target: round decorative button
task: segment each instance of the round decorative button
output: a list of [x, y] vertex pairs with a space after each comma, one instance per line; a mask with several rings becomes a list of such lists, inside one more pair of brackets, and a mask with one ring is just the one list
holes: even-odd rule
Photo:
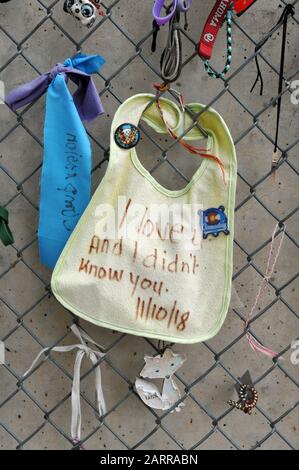
[[126, 149], [130, 149], [136, 146], [138, 143], [140, 139], [140, 132], [136, 126], [132, 124], [128, 123], [124, 123], [117, 128], [114, 135], [116, 144], [121, 148]]

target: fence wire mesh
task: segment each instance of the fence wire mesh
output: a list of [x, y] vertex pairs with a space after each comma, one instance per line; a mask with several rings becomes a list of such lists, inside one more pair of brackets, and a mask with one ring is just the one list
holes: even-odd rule
[[[81, 378], [81, 395], [83, 415], [82, 442], [86, 448], [107, 449], [217, 449], [298, 448], [298, 367], [291, 364], [292, 341], [298, 336], [298, 313], [296, 309], [296, 291], [298, 258], [296, 188], [299, 164], [295, 161], [299, 141], [293, 104], [290, 112], [291, 82], [299, 77], [296, 60], [286, 65], [284, 74], [282, 130], [278, 148], [282, 156], [273, 187], [269, 160], [274, 142], [273, 124], [278, 96], [270, 96], [278, 86], [281, 27], [258, 53], [262, 68], [266, 69], [268, 88], [263, 98], [248, 94], [246, 77], [254, 78], [255, 47], [258, 41], [276, 21], [286, 2], [259, 0], [257, 10], [266, 14], [254, 17], [253, 10], [239, 19], [234, 17], [235, 58], [233, 68], [224, 80], [206, 79], [201, 61], [195, 51], [200, 29], [213, 2], [198, 2], [198, 13], [206, 3], [204, 13], [198, 17], [193, 13], [188, 31], [181, 29], [184, 51], [182, 75], [174, 86], [188, 95], [185, 85], [191, 77], [193, 89], [199, 91], [192, 101], [205, 101], [206, 106], [221, 109], [230, 126], [240, 133], [234, 137], [239, 162], [232, 306], [222, 331], [213, 340], [190, 347], [177, 346], [177, 350], [186, 352], [190, 367], [177, 374], [185, 407], [178, 416], [170, 410], [160, 413], [145, 406], [134, 391], [134, 378], [142, 366], [143, 354], [159, 352], [157, 342], [95, 328], [80, 320], [80, 326], [104, 345], [105, 357], [100, 360], [108, 405], [107, 413], [98, 419], [92, 391], [93, 368], [86, 365]], [[23, 373], [41, 348], [75, 342], [68, 327], [79, 320], [59, 305], [51, 295], [49, 283], [50, 273], [38, 262], [36, 229], [38, 208], [38, 180], [41, 166], [44, 102], [42, 98], [15, 114], [2, 104], [1, 141], [1, 204], [9, 209], [16, 242], [8, 249], [1, 248], [1, 319], [0, 338], [6, 345], [6, 363], [0, 368], [0, 444], [2, 448], [51, 448], [64, 449], [79, 448], [70, 437], [70, 394], [73, 356], [65, 358], [51, 352], [46, 360], [37, 365], [24, 380]], [[60, 49], [90, 53], [96, 52], [105, 55], [107, 64], [95, 79], [107, 113], [100, 121], [87, 128], [94, 152], [93, 189], [97, 186], [104, 173], [109, 154], [109, 126], [116, 107], [135, 91], [148, 91], [151, 83], [161, 81], [158, 63], [159, 51], [154, 55], [149, 52], [153, 31], [150, 13], [153, 1], [118, 0], [102, 3], [106, 14], [89, 30], [79, 27], [75, 20], [62, 12], [62, 1], [36, 0], [27, 5], [20, 30], [8, 18], [5, 8], [12, 8], [12, 3], [2, 6], [0, 32], [3, 45], [0, 57], [0, 77], [8, 89], [51, 68], [60, 56]], [[246, 347], [244, 327], [246, 310], [265, 271], [265, 258], [275, 223], [280, 223], [277, 237], [286, 226], [286, 242], [275, 276], [270, 279], [266, 300], [247, 328], [255, 338], [276, 347], [282, 360], [271, 360], [258, 357]], [[143, 137], [159, 156], [147, 163], [152, 174], [168, 183], [185, 184], [189, 179], [181, 159], [172, 158], [178, 147], [177, 142], [155, 139], [143, 126]], [[248, 368], [261, 397], [252, 418], [232, 409], [226, 402], [234, 393], [234, 387]], [[295, 17], [289, 19], [288, 53], [296, 53], [298, 36], [298, 0], [295, 0]], [[29, 16], [28, 9], [36, 9], [35, 16]], [[246, 227], [253, 231], [244, 239]], [[174, 100], [178, 97], [170, 91]]]

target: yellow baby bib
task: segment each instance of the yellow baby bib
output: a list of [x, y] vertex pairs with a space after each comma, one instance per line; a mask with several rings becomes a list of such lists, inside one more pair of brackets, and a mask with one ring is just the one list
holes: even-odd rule
[[[160, 103], [165, 120], [161, 116], [155, 104], [149, 105], [155, 96], [148, 94], [140, 94], [130, 98], [120, 106], [113, 120], [111, 134], [110, 160], [104, 177], [64, 249], [55, 267], [51, 282], [52, 291], [60, 303], [75, 314], [97, 325], [131, 334], [179, 343], [194, 343], [206, 340], [217, 334], [225, 319], [230, 301], [232, 269], [234, 211], [237, 171], [236, 155], [232, 138], [225, 123], [219, 114], [211, 108], [200, 113], [205, 107], [199, 104], [187, 105], [194, 114], [200, 114], [197, 127], [190, 116], [171, 101], [161, 98]], [[208, 145], [209, 152], [223, 161], [225, 174], [225, 183], [218, 165], [213, 160], [205, 159], [186, 187], [177, 191], [170, 191], [159, 184], [143, 166], [137, 156], [137, 147], [126, 149], [120, 147], [115, 136], [119, 127], [125, 123], [138, 126], [140, 118], [159, 133], [167, 133], [164, 122], [178, 135], [187, 130], [184, 141], [203, 139], [199, 127], [203, 128], [209, 134]], [[185, 158], [199, 158], [187, 154]]]

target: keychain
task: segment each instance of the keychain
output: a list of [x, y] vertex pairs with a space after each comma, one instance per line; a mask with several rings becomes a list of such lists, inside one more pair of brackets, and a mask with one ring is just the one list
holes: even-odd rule
[[165, 83], [170, 83], [175, 81], [180, 77], [182, 66], [182, 47], [180, 21], [181, 12], [185, 14], [185, 22], [184, 29], [186, 30], [188, 26], [187, 19], [187, 13], [193, 0], [174, 0], [166, 9], [166, 16], [160, 16], [164, 4], [164, 0], [156, 0], [153, 9], [153, 15], [154, 19], [153, 24], [154, 31], [152, 45], [152, 52], [156, 52], [156, 46], [157, 36], [161, 26], [169, 23], [169, 31], [167, 41], [160, 60], [161, 74], [162, 78]]
[[67, 13], [75, 17], [81, 24], [90, 28], [95, 23], [96, 17], [96, 12], [101, 16], [105, 16], [100, 7], [102, 0], [65, 0], [63, 9]]
[[156, 0], [153, 9], [153, 16], [156, 23], [159, 26], [165, 25], [166, 23], [170, 22], [176, 11], [187, 13], [191, 5], [192, 0], [173, 0], [169, 7], [165, 10], [167, 10], [166, 16], [161, 16], [161, 12], [166, 0]]

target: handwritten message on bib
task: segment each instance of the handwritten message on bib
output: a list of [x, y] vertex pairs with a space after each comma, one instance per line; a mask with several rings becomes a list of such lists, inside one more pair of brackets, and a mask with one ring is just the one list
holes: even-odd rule
[[[130, 295], [135, 301], [135, 309], [132, 313], [135, 317], [136, 321], [141, 320], [146, 321], [150, 319], [166, 323], [168, 328], [174, 325], [177, 331], [185, 331], [191, 312], [182, 308], [171, 289], [173, 284], [171, 276], [182, 274], [186, 276], [196, 276], [199, 268], [197, 251], [200, 245], [200, 232], [198, 223], [198, 230], [194, 229], [189, 244], [192, 251], [182, 249], [182, 240], [187, 228], [185, 224], [173, 224], [169, 222], [163, 225], [149, 216], [147, 207], [145, 207], [142, 216], [135, 225], [135, 234], [130, 232], [131, 239], [122, 237], [116, 240], [110, 240], [93, 234], [86, 248], [86, 253], [81, 257], [78, 267], [79, 273], [90, 276], [100, 282], [111, 282], [120, 284], [120, 291], [128, 286]], [[129, 216], [133, 201], [129, 199], [118, 227], [120, 230]], [[173, 295], [173, 299], [170, 305], [163, 305], [164, 294]], [[122, 269], [122, 259], [126, 259], [124, 263], [132, 269]], [[166, 248], [169, 244], [175, 249], [169, 254]], [[166, 274], [167, 281], [159, 279], [162, 273]], [[107, 257], [110, 261], [111, 265], [104, 263]], [[145, 277], [139, 273], [149, 272]]]

